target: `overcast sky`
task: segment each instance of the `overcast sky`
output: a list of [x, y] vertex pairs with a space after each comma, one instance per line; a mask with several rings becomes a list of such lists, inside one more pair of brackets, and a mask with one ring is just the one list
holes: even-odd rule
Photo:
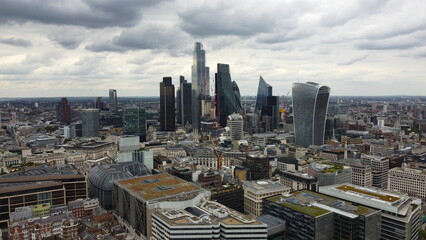
[[426, 5], [424, 0], [291, 0], [251, 1], [191, 0], [185, 1], [133, 0], [0, 0], [0, 97], [85, 96], [106, 96], [110, 87], [118, 90], [118, 96], [159, 96], [159, 84], [163, 76], [171, 76], [176, 85], [180, 74], [191, 80], [192, 51], [195, 40], [202, 42], [206, 51], [206, 59], [212, 82], [217, 63], [230, 64], [232, 79], [238, 83], [242, 95], [256, 95], [259, 74], [273, 87], [273, 95], [285, 95], [291, 88], [291, 83], [313, 81], [331, 86], [331, 95], [426, 95]]

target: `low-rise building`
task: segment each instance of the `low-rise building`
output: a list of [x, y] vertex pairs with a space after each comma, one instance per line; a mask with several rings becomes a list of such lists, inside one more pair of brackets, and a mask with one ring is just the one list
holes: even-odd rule
[[318, 181], [315, 177], [311, 176], [306, 173], [301, 173], [297, 171], [292, 170], [288, 170], [286, 171], [280, 171], [279, 175], [280, 177], [280, 181], [284, 186], [289, 187], [290, 187], [291, 191], [292, 192], [301, 190], [305, 189], [316, 192], [316, 191], [318, 191], [319, 184], [318, 186]]
[[426, 201], [426, 169], [420, 170], [422, 169], [415, 169], [403, 166], [405, 167], [398, 168], [400, 167], [394, 168], [389, 170], [389, 175], [388, 182], [389, 190], [402, 192], [414, 197], [420, 198], [424, 201]]
[[352, 177], [352, 171], [351, 167], [347, 166], [343, 166], [338, 164], [330, 163], [323, 163], [315, 162], [310, 164], [308, 170], [308, 174], [317, 178], [319, 186], [324, 186], [337, 184], [344, 183], [351, 183]]
[[245, 213], [253, 215], [258, 217], [258, 216], [262, 215], [263, 198], [264, 199], [271, 196], [278, 195], [286, 194], [290, 192], [290, 188], [285, 186], [278, 181], [265, 180], [261, 181], [249, 181], [245, 182], [243, 186], [244, 190], [244, 209]]

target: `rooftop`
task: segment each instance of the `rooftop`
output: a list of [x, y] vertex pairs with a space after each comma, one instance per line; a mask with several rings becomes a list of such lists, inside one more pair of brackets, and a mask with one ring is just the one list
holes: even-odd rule
[[117, 184], [128, 190], [130, 192], [140, 198], [146, 201], [156, 199], [167, 197], [175, 197], [179, 195], [196, 192], [204, 191], [204, 189], [184, 180], [178, 178], [166, 173], [148, 176], [131, 179], [118, 181]]
[[289, 188], [277, 181], [266, 180], [262, 180], [260, 181], [248, 181], [244, 182], [244, 187], [250, 191], [257, 194], [261, 194], [273, 192], [278, 191], [286, 191], [291, 189]]
[[316, 217], [332, 212], [351, 218], [355, 218], [361, 215], [367, 215], [376, 211], [370, 208], [361, 205], [356, 206], [349, 202], [348, 202], [322, 194], [306, 190], [302, 190], [294, 193], [283, 196], [276, 196], [266, 199], [268, 200], [282, 205], [286, 207], [313, 217]]
[[335, 188], [343, 191], [354, 192], [360, 194], [371, 196], [371, 197], [381, 199], [379, 200], [390, 202], [394, 202], [400, 199], [399, 197], [391, 195], [385, 193], [381, 193], [376, 191], [373, 191], [369, 189], [363, 188], [358, 188], [354, 186], [344, 185], [340, 185], [342, 186], [338, 186]]

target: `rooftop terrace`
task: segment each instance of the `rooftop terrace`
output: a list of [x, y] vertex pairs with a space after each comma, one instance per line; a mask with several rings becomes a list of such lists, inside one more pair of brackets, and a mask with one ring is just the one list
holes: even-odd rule
[[344, 191], [349, 191], [358, 193], [375, 197], [381, 200], [389, 202], [394, 202], [400, 199], [399, 197], [394, 196], [384, 193], [380, 193], [364, 189], [358, 188], [352, 186], [346, 185], [342, 185], [335, 188]]

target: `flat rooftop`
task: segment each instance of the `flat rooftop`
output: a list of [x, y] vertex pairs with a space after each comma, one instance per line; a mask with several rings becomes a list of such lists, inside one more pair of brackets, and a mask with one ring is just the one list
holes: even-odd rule
[[84, 179], [84, 176], [80, 174], [74, 169], [68, 166], [58, 167], [53, 167], [45, 165], [41, 165], [27, 170], [23, 170], [14, 172], [0, 176], [0, 183], [24, 182], [46, 181], [55, 180], [76, 179], [74, 178]]
[[117, 184], [122, 187], [126, 189], [133, 194], [142, 199], [146, 201], [156, 199], [167, 197], [172, 197], [180, 194], [194, 192], [204, 191], [204, 189], [195, 185], [195, 184], [186, 181], [166, 173], [160, 174], [147, 176], [131, 179], [118, 181]]
[[389, 212], [398, 213], [407, 205], [407, 202], [412, 202], [408, 196], [400, 193], [396, 192], [387, 191], [376, 188], [370, 187], [372, 188], [363, 187], [351, 184], [346, 183], [344, 184], [340, 184], [320, 187], [319, 192], [324, 194], [348, 201], [353, 202], [374, 208], [384, 210]]
[[277, 181], [265, 180], [260, 180], [258, 181], [248, 181], [244, 182], [244, 187], [250, 191], [256, 194], [260, 194], [273, 192], [278, 191], [286, 191], [291, 189], [289, 188]]
[[319, 193], [313, 192], [307, 190], [303, 190], [282, 196], [274, 196], [266, 199], [268, 200], [282, 205], [286, 207], [305, 214], [314, 217], [316, 217], [332, 212], [351, 218], [355, 218], [361, 215], [367, 215], [377, 211], [373, 209], [363, 206], [356, 206], [351, 203]]
[[228, 225], [262, 225], [264, 224], [251, 217], [247, 216], [228, 208], [221, 204], [213, 201], [204, 201], [198, 206], [188, 207], [183, 210], [179, 209], [161, 209], [154, 213], [155, 215], [164, 221], [173, 226], [192, 225], [207, 225], [216, 224], [220, 223]]

